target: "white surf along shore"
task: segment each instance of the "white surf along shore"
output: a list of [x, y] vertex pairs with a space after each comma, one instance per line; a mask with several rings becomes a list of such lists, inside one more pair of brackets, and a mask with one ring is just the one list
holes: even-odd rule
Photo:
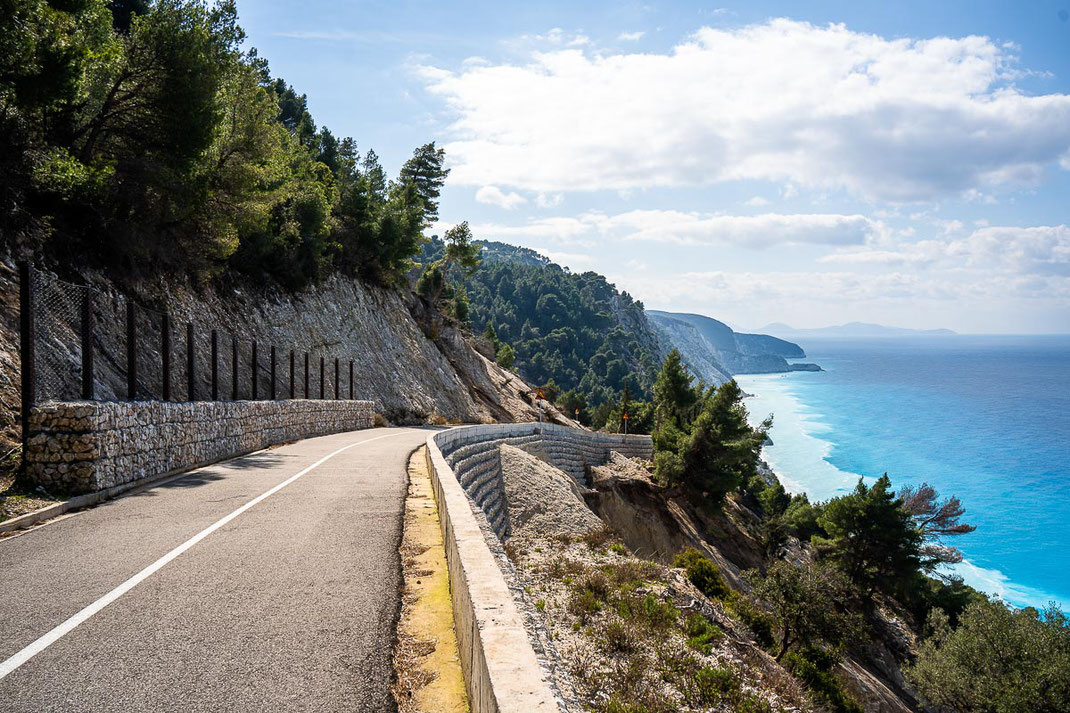
[[[749, 421], [756, 426], [771, 413], [774, 417], [774, 425], [769, 435], [774, 445], [763, 447], [762, 458], [770, 465], [789, 494], [805, 493], [813, 503], [851, 492], [861, 476], [869, 484], [876, 479], [838, 468], [828, 460], [835, 445], [831, 427], [822, 420], [823, 415], [799, 400], [792, 388], [792, 380], [797, 374], [780, 374], [739, 375], [734, 378], [745, 393]], [[1058, 601], [1065, 607], [1068, 603], [1049, 593], [1013, 582], [1000, 570], [978, 566], [966, 559], [950, 570], [971, 586], [1016, 606], [1045, 607], [1049, 601]]]

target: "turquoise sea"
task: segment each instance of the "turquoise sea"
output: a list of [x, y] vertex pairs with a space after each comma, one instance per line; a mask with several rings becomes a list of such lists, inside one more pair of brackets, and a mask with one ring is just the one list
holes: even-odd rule
[[816, 339], [801, 342], [809, 360], [820, 364], [826, 371], [736, 377], [748, 397], [746, 404], [754, 423], [772, 413], [775, 420], [771, 436], [774, 443], [762, 452], [790, 492], [806, 492], [812, 500], [822, 500], [851, 490], [860, 475], [870, 481], [886, 471], [896, 486], [929, 482], [943, 495], [957, 495], [968, 510], [964, 520], [978, 526], [976, 532], [955, 538], [966, 559], [956, 570], [969, 584], [1018, 606], [1042, 606], [1053, 599], [1065, 610], [1070, 607], [1070, 336], [958, 336], [856, 340]]

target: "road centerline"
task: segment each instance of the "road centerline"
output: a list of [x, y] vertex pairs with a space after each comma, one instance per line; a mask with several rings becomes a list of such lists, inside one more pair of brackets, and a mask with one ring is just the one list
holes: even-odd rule
[[332, 458], [341, 453], [357, 446], [388, 438], [404, 435], [409, 431], [401, 431], [348, 444], [324, 456], [287, 479], [252, 499], [179, 545], [131, 577], [13, 655], [0, 663], [0, 681], [27, 662], [158, 571], [179, 556], [210, 535], [259, 503], [278, 492]]

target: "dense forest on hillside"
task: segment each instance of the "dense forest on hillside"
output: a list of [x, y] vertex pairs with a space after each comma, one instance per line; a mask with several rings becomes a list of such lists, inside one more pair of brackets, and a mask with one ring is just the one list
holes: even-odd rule
[[89, 264], [107, 268], [115, 276], [159, 273], [202, 279], [233, 271], [296, 289], [333, 270], [383, 284], [394, 284], [408, 273], [427, 225], [436, 218], [438, 193], [446, 176], [443, 152], [432, 143], [419, 147], [394, 180], [389, 180], [374, 151], [360, 152], [353, 138], [339, 138], [313, 121], [305, 97], [272, 72], [254, 49], [244, 50], [234, 0], [11, 0], [0, 14], [0, 230], [7, 250], [51, 256], [60, 264]]
[[[544, 384], [553, 383], [559, 393], [574, 392], [566, 401], [571, 405], [577, 397], [589, 408], [617, 401], [625, 389], [636, 398], [649, 398], [663, 349], [645, 314], [642, 303], [616, 288], [595, 272], [573, 273], [530, 250], [494, 242], [476, 241], [482, 247], [482, 265], [463, 282], [469, 304], [469, 318], [474, 332], [486, 332], [489, 324], [498, 340], [512, 349], [517, 370], [531, 383]], [[424, 249], [419, 261], [427, 264], [443, 255], [444, 243], [434, 238]]]

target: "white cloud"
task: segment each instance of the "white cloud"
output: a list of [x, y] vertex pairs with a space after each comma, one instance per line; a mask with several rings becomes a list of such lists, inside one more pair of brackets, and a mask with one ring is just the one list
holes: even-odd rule
[[515, 192], [504, 192], [495, 186], [487, 185], [478, 189], [475, 195], [475, 200], [480, 203], [492, 205], [496, 205], [506, 210], [510, 210], [528, 202], [527, 199]]
[[593, 240], [642, 240], [691, 245], [733, 245], [752, 248], [762, 248], [781, 244], [862, 245], [882, 234], [885, 226], [860, 215], [813, 214], [766, 214], [754, 216], [717, 215], [669, 210], [634, 210], [614, 215], [591, 211], [578, 216], [531, 219], [525, 225], [481, 225], [472, 227], [481, 236], [550, 238], [560, 242], [589, 243]]
[[1070, 166], [1070, 95], [1027, 95], [1010, 82], [1017, 73], [1013, 51], [984, 37], [895, 39], [851, 31], [841, 24], [822, 27], [783, 19], [732, 29], [703, 28], [669, 53], [592, 53], [566, 47], [585, 41], [557, 29], [543, 37], [555, 50], [533, 53], [528, 64], [467, 67], [455, 72], [424, 68], [426, 85], [456, 112], [455, 139], [446, 146], [455, 168], [451, 179], [463, 184], [508, 186], [542, 192], [698, 185], [731, 180], [771, 180], [821, 190], [844, 189], [871, 199], [898, 202], [968, 194], [988, 201], [996, 188], [1036, 183], [1055, 165]]
[[819, 262], [844, 264], [923, 265], [939, 266], [946, 269], [965, 268], [988, 271], [988, 275], [1001, 275], [1015, 279], [1035, 275], [1070, 278], [1070, 227], [1063, 225], [1030, 227], [992, 226], [981, 227], [962, 238], [945, 237], [938, 240], [926, 240], [906, 244], [894, 249], [862, 249], [831, 253], [821, 258]]
[[541, 208], [556, 207], [562, 203], [564, 196], [560, 193], [553, 193], [549, 194], [540, 192], [536, 197], [536, 205]]
[[633, 32], [623, 32], [619, 34], [617, 39], [621, 41], [637, 41], [641, 39], [646, 33], [643, 31], [635, 31]]
[[753, 196], [744, 202], [744, 205], [752, 207], [759, 207], [763, 206], [768, 205], [770, 201], [761, 196]]
[[591, 255], [587, 254], [554, 251], [544, 248], [536, 248], [535, 251], [541, 255], [560, 265], [574, 269], [578, 266], [583, 267], [593, 265], [595, 261]]
[[890, 314], [902, 314], [904, 308], [915, 309], [920, 304], [941, 305], [941, 311], [956, 312], [965, 304], [999, 305], [1007, 300], [1038, 300], [1052, 304], [1065, 303], [1070, 297], [1070, 285], [1066, 280], [1051, 277], [994, 275], [984, 280], [950, 280], [944, 275], [925, 275], [912, 270], [887, 270], [879, 273], [802, 271], [748, 272], [706, 271], [664, 276], [625, 274], [609, 276], [610, 281], [638, 296], [647, 304], [672, 309], [705, 310], [726, 315], [759, 308], [769, 312], [768, 318], [797, 319], [799, 314], [825, 314], [857, 307], [860, 314], [875, 314], [878, 305], [891, 306]]
[[477, 238], [491, 240], [507, 240], [511, 238], [533, 238], [553, 241], [576, 246], [588, 246], [593, 244], [589, 238], [592, 226], [583, 220], [571, 217], [549, 217], [529, 221], [521, 225], [512, 225], [492, 223], [475, 224], [470, 227]]
[[582, 33], [569, 33], [560, 28], [555, 27], [544, 34], [528, 35], [523, 35], [520, 39], [540, 43], [546, 43], [551, 45], [569, 47], [577, 47], [590, 44], [590, 38]]

